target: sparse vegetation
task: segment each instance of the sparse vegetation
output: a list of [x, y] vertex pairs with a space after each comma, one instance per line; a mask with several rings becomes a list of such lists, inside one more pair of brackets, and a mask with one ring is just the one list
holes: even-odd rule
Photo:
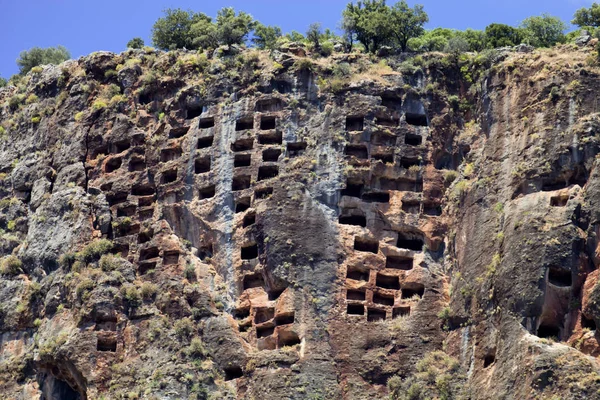
[[23, 266], [22, 262], [19, 258], [14, 255], [10, 255], [3, 258], [0, 262], [0, 274], [12, 276], [17, 275], [22, 272], [22, 268]]

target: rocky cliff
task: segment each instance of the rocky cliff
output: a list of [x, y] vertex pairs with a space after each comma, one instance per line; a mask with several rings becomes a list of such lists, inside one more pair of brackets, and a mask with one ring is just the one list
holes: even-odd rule
[[56, 66], [35, 69], [14, 86], [0, 90], [0, 229], [0, 347], [0, 391], [5, 399], [430, 399], [600, 399], [599, 355], [600, 291], [597, 268], [600, 258], [600, 175], [596, 158], [600, 149], [599, 72], [591, 46], [520, 52], [510, 49], [469, 56], [430, 54], [408, 59], [377, 59], [357, 54], [311, 59], [302, 47], [291, 46], [273, 53], [224, 48], [210, 57], [197, 53], [131, 50], [120, 55], [102, 52]]

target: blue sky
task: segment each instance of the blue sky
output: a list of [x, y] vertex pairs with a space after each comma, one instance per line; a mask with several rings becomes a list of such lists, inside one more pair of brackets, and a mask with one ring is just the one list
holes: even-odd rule
[[[36, 46], [44, 47], [62, 45], [69, 49], [74, 58], [99, 50], [122, 51], [130, 38], [140, 35], [149, 45], [151, 26], [165, 8], [187, 8], [214, 16], [219, 8], [229, 6], [248, 12], [264, 24], [281, 26], [284, 32], [296, 30], [304, 33], [311, 22], [321, 22], [324, 27], [337, 27], [343, 9], [349, 0], [214, 0], [210, 1], [196, 0], [165, 1], [149, 0], [142, 1], [122, 0], [91, 1], [87, 0], [0, 0], [0, 76], [7, 78], [18, 71], [15, 61], [21, 51]], [[591, 4], [591, 0], [422, 0], [418, 1], [408, 0], [409, 5], [423, 4], [430, 18], [429, 29], [439, 26], [458, 29], [482, 29], [490, 23], [497, 22], [515, 25], [526, 17], [546, 12], [559, 17], [568, 22], [576, 9]], [[388, 0], [388, 4], [393, 4], [395, 0]]]

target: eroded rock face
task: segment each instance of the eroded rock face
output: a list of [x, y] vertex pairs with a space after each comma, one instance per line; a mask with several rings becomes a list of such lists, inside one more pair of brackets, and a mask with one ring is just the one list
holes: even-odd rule
[[294, 46], [276, 53], [277, 65], [263, 52], [220, 53], [209, 60], [191, 53], [129, 51], [120, 55], [103, 52], [28, 75], [19, 88], [0, 89], [0, 123], [7, 132], [0, 151], [2, 252], [0, 390], [13, 399], [178, 398], [433, 398], [446, 395], [472, 399], [592, 398], [599, 392], [597, 324], [600, 320], [600, 290], [597, 284], [599, 182], [595, 166], [598, 151], [597, 68], [583, 66], [590, 49], [557, 48], [551, 52], [500, 53], [482, 62], [428, 54], [422, 67], [411, 71], [397, 60], [369, 69], [369, 61], [359, 55], [337, 55], [333, 61], [347, 64], [354, 75], [335, 89], [325, 65], [306, 69], [305, 50]]

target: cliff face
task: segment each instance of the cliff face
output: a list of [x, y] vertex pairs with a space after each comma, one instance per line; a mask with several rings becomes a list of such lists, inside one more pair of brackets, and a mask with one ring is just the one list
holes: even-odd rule
[[431, 398], [516, 399], [600, 397], [597, 325], [600, 321], [600, 288], [597, 275], [600, 184], [595, 159], [599, 149], [598, 68], [588, 60], [592, 49], [564, 47], [530, 53], [500, 52], [472, 58], [431, 54], [412, 63], [391, 59], [385, 64], [360, 55], [337, 55], [330, 59], [307, 60], [301, 47], [273, 53], [224, 51], [211, 59], [191, 53], [132, 51], [121, 54], [101, 53], [29, 73], [18, 86], [0, 90], [0, 125], [4, 127], [0, 158], [0, 248], [2, 252], [0, 287], [0, 391], [9, 399], [194, 398], [300, 399]]

